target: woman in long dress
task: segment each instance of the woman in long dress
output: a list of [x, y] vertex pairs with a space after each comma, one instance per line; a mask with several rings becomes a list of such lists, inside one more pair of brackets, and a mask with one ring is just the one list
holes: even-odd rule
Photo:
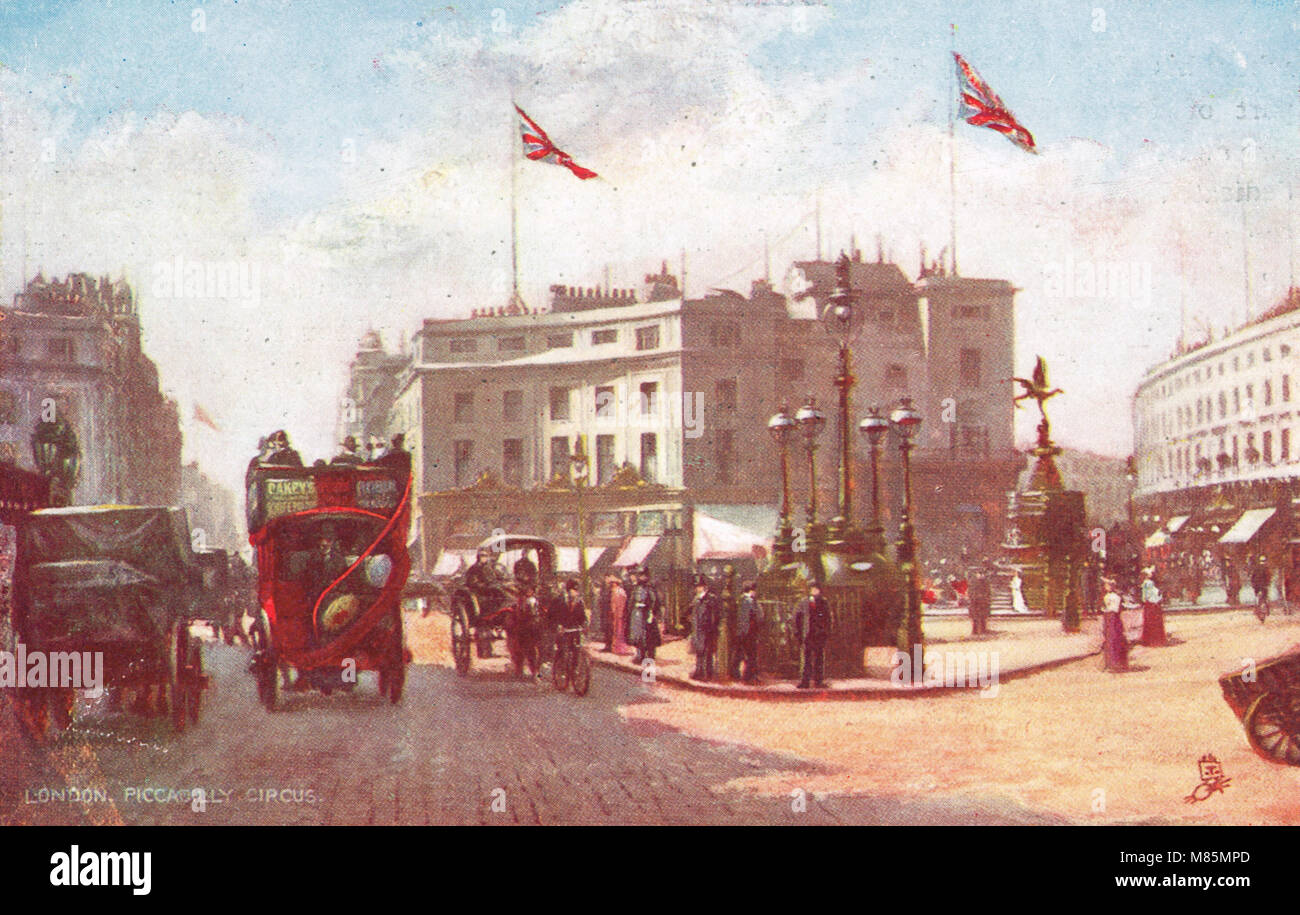
[[1122, 601], [1113, 580], [1108, 579], [1104, 582], [1105, 590], [1102, 602], [1104, 670], [1119, 672], [1128, 670], [1128, 645], [1122, 618]]
[[1144, 570], [1144, 579], [1141, 586], [1141, 595], [1143, 607], [1143, 624], [1141, 638], [1141, 644], [1148, 647], [1159, 647], [1167, 644], [1164, 622], [1161, 593], [1154, 580], [1154, 568], [1149, 567]]
[[1014, 570], [1010, 585], [1012, 603], [1014, 612], [1020, 614], [1026, 614], [1030, 612], [1023, 595], [1023, 585], [1019, 570]]

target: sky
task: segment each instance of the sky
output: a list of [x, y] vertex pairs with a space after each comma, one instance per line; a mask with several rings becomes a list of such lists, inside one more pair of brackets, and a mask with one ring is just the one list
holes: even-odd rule
[[[676, 272], [685, 253], [688, 295], [723, 286], [744, 291], [763, 274], [765, 240], [778, 282], [792, 261], [816, 255], [817, 209], [827, 257], [856, 242], [871, 257], [879, 243], [913, 276], [923, 244], [934, 258], [950, 242], [949, 152], [955, 153], [958, 268], [963, 275], [1005, 278], [1017, 285], [1017, 365], [1027, 370], [1041, 353], [1065, 396], [1053, 399], [1053, 434], [1061, 444], [1119, 456], [1131, 450], [1130, 396], [1146, 368], [1168, 356], [1177, 339], [1236, 324], [1279, 300], [1295, 275], [1295, 151], [1300, 145], [1300, 4], [1282, 2], [806, 3], [789, 0], [580, 0], [571, 3], [285, 2], [0, 2], [0, 293], [7, 301], [27, 277], [80, 271], [126, 277], [139, 292], [146, 347], [182, 412], [186, 456], [235, 489], [258, 436], [284, 426], [308, 458], [329, 455], [349, 358], [371, 326], [395, 347], [423, 321], [505, 303], [510, 289], [510, 175], [517, 168], [520, 290], [531, 305], [545, 305], [549, 284], [634, 286], [665, 258]], [[953, 43], [1035, 136], [1040, 155], [1029, 155], [991, 131], [960, 123], [948, 143]], [[599, 180], [578, 181], [561, 167], [516, 162], [512, 97]], [[171, 279], [188, 264], [229, 271], [230, 288], [177, 289]], [[191, 421], [195, 403], [216, 420], [219, 431]], [[1022, 440], [1032, 436], [1032, 411], [1022, 411]]]

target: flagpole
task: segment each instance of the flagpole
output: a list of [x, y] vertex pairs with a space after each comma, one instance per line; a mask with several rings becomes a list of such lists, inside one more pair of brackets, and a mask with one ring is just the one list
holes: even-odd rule
[[953, 276], [958, 276], [956, 228], [955, 129], [955, 113], [957, 102], [956, 68], [955, 58], [956, 28], [955, 23], [950, 23], [952, 52], [954, 56], [950, 61], [950, 92], [948, 126], [950, 153], [950, 243], [951, 271]]
[[[511, 307], [522, 307], [518, 284], [517, 241], [517, 165], [519, 140], [518, 136], [511, 136], [511, 158], [510, 162], [511, 182], [511, 248], [512, 290]], [[517, 115], [511, 115], [512, 128], [512, 134], [518, 134], [518, 122]]]

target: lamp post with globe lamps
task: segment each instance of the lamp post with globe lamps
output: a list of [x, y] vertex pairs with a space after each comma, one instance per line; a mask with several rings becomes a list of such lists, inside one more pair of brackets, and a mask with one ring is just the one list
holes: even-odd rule
[[585, 450], [583, 436], [577, 435], [575, 442], [575, 449], [570, 458], [571, 479], [574, 487], [577, 522], [578, 568], [582, 599], [591, 607], [592, 596], [589, 592], [589, 580], [585, 548], [585, 522], [582, 499], [583, 489], [589, 484], [589, 463]]
[[836, 287], [822, 314], [823, 325], [828, 332], [836, 336], [838, 344], [838, 366], [834, 384], [838, 393], [838, 430], [840, 452], [838, 466], [837, 511], [827, 527], [827, 545], [846, 553], [861, 547], [861, 534], [853, 528], [851, 507], [852, 493], [851, 473], [852, 461], [852, 437], [850, 423], [849, 393], [857, 381], [851, 370], [850, 344], [861, 324], [861, 311], [854, 308], [851, 281], [851, 263], [847, 254], [841, 253], [836, 266]]
[[815, 459], [818, 438], [826, 425], [826, 416], [815, 406], [815, 398], [810, 395], [806, 404], [797, 411], [794, 418], [805, 439], [809, 476], [809, 498], [807, 510], [806, 539], [811, 543], [821, 544], [823, 529], [817, 519], [817, 485]]
[[913, 515], [910, 455], [914, 447], [913, 440], [922, 422], [921, 416], [913, 407], [911, 397], [903, 397], [898, 407], [891, 412], [889, 422], [891, 427], [900, 440], [900, 449], [904, 478], [904, 507], [899, 532], [898, 557], [907, 585], [904, 625], [901, 635], [905, 635], [906, 642], [897, 647], [910, 654], [919, 646], [923, 652], [923, 634], [921, 619], [920, 583]]
[[884, 538], [880, 515], [879, 459], [882, 442], [890, 427], [890, 420], [881, 415], [879, 407], [873, 404], [867, 415], [859, 424], [859, 431], [867, 437], [870, 451], [871, 483], [871, 523], [867, 531], [868, 545], [872, 552], [881, 552], [884, 547]]
[[782, 497], [777, 536], [774, 546], [774, 555], [778, 562], [789, 561], [792, 557], [791, 543], [792, 539], [790, 504], [788, 447], [790, 439], [797, 427], [796, 421], [789, 414], [788, 406], [783, 403], [779, 412], [769, 419], [767, 428], [778, 448], [780, 461]]

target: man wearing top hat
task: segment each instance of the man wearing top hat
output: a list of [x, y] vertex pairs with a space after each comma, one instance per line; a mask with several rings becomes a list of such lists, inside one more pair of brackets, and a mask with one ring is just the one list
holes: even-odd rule
[[692, 645], [697, 657], [695, 669], [690, 678], [697, 680], [711, 680], [714, 676], [714, 659], [718, 641], [718, 634], [723, 612], [722, 603], [718, 596], [711, 591], [707, 578], [699, 574], [695, 580], [695, 595], [691, 605], [692, 633]]

